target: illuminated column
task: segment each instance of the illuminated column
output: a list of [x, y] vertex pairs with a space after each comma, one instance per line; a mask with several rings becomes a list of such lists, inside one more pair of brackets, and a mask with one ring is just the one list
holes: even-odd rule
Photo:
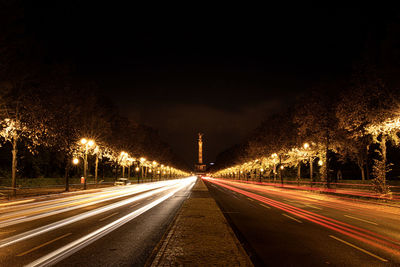
[[198, 136], [199, 136], [198, 143], [198, 164], [203, 164], [202, 149], [203, 142], [202, 139], [203, 134], [201, 133], [199, 133]]

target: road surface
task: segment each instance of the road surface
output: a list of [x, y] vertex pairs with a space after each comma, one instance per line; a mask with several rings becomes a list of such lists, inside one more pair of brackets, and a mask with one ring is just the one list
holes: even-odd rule
[[182, 203], [187, 197], [196, 178], [191, 178], [103, 189], [99, 192], [94, 192], [82, 195], [68, 196], [49, 200], [17, 202], [17, 204], [9, 206], [0, 206], [0, 266], [44, 266], [48, 265], [65, 266], [116, 266], [120, 265], [143, 266], [152, 251], [161, 238]]
[[205, 180], [211, 194], [217, 202], [256, 266], [323, 266], [327, 265], [338, 266], [400, 266], [400, 209], [396, 208], [341, 199], [337, 197], [318, 194], [311, 194], [294, 190], [283, 189], [266, 186], [239, 183], [210, 178]]

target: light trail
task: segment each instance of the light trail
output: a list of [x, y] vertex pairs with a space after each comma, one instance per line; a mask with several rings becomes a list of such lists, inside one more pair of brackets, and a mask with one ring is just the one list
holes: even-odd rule
[[189, 177], [181, 180], [181, 185], [166, 195], [157, 199], [143, 207], [128, 214], [100, 228], [95, 231], [76, 240], [46, 255], [25, 266], [33, 267], [53, 265], [58, 262], [65, 258], [90, 244], [126, 223], [132, 220], [147, 211], [161, 203], [169, 198], [179, 191], [187, 187], [191, 188], [196, 180], [196, 177]]
[[373, 232], [371, 231], [342, 222], [305, 210], [259, 195], [246, 191], [227, 185], [228, 181], [223, 181], [215, 179], [209, 178], [208, 181], [242, 194], [277, 208], [286, 212], [315, 223], [340, 233], [358, 240], [362, 242], [378, 248], [389, 253], [399, 255], [400, 253], [400, 248], [399, 241]]
[[93, 210], [89, 211], [46, 225], [36, 228], [32, 230], [15, 235], [4, 239], [0, 241], [0, 248], [2, 248], [22, 241], [45, 233], [76, 222], [102, 213], [134, 202], [154, 195], [165, 191], [177, 186], [179, 186], [183, 179], [179, 180], [174, 180], [174, 183], [171, 183], [171, 185], [138, 195], [131, 198], [127, 199]]
[[[304, 196], [300, 191], [285, 190], [285, 192], [282, 192], [282, 189], [274, 187], [269, 188], [264, 185], [244, 183], [237, 182], [236, 180], [225, 180], [218, 180], [222, 182], [227, 181], [234, 186], [238, 186], [242, 188], [247, 188], [251, 190], [254, 190], [278, 196], [279, 198], [284, 193], [285, 196], [296, 200], [312, 202], [321, 206], [344, 211], [348, 212], [350, 209], [357, 212], [362, 215], [371, 210], [369, 207], [359, 207], [352, 205], [350, 206], [347, 202], [343, 202], [349, 200], [349, 198], [345, 198], [337, 196], [329, 196], [334, 198], [333, 200], [325, 198], [323, 202], [318, 199], [308, 196]], [[358, 200], [351, 199], [353, 203], [355, 200], [357, 203], [362, 202], [359, 204], [371, 203]], [[399, 215], [397, 212], [393, 214]], [[339, 206], [338, 201], [341, 201]]]
[[124, 189], [120, 191], [105, 195], [99, 196], [94, 197], [96, 198], [89, 198], [82, 202], [70, 202], [69, 201], [67, 205], [63, 205], [63, 203], [52, 205], [45, 209], [33, 210], [33, 212], [30, 208], [27, 212], [22, 211], [18, 211], [18, 213], [13, 213], [8, 217], [11, 219], [6, 219], [0, 222], [0, 228], [2, 228], [13, 225], [29, 221], [35, 220], [65, 212], [89, 206], [108, 201], [140, 193], [144, 191], [152, 190], [158, 188], [170, 185], [177, 180], [172, 180], [170, 181], [166, 181], [166, 183], [154, 184], [155, 185], [146, 184], [139, 187]]
[[[229, 181], [234, 181], [242, 183], [273, 186], [273, 187], [282, 188], [300, 189], [301, 190], [316, 191], [323, 192], [340, 195], [340, 194], [358, 196], [363, 197], [367, 197], [377, 199], [382, 199], [393, 200], [391, 199], [399, 200], [400, 196], [396, 192], [392, 193], [391, 197], [384, 196], [364, 190], [349, 189], [335, 188], [336, 189], [329, 188], [313, 187], [312, 184], [325, 184], [322, 182], [307, 182], [310, 186], [284, 184], [278, 183], [265, 182], [261, 182], [242, 180], [236, 180], [226, 179]], [[339, 185], [356, 186], [361, 186], [370, 187], [373, 185], [357, 184], [333, 183], [329, 183]], [[297, 181], [285, 181], [285, 183], [297, 183]], [[390, 186], [393, 188], [397, 188], [397, 186]], [[303, 183], [305, 182], [300, 182]]]

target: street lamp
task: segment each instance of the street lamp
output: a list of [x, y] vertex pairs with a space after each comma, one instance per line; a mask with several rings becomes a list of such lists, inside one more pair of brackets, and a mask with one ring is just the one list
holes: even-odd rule
[[[313, 184], [313, 161], [311, 153], [309, 155], [310, 172], [310, 177], [311, 187]], [[304, 149], [308, 150], [309, 152], [310, 146], [308, 143], [304, 143], [303, 145]]]
[[75, 165], [79, 164], [79, 159], [78, 158], [74, 158], [72, 162], [73, 162], [74, 166]]
[[83, 145], [85, 149], [84, 154], [84, 190], [88, 189], [87, 188], [87, 169], [88, 165], [87, 158], [89, 148], [93, 146], [96, 143], [92, 140], [87, 140], [86, 138], [82, 138], [80, 141], [81, 144]]
[[276, 170], [276, 162], [277, 164], [276, 160], [278, 156], [277, 153], [274, 153], [271, 155], [274, 166], [273, 170], [274, 174], [274, 183], [276, 180], [276, 173], [277, 175]]

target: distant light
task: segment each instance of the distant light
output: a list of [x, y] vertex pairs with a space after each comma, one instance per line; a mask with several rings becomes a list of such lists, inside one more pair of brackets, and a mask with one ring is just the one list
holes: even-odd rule
[[307, 149], [309, 148], [309, 144], [308, 143], [304, 143], [303, 146], [306, 150]]
[[79, 163], [79, 159], [78, 158], [74, 158], [73, 160], [73, 164], [76, 165]]
[[94, 141], [93, 140], [89, 140], [88, 142], [88, 146], [91, 147], [94, 145]]
[[214, 165], [213, 161], [212, 163], [208, 163], [211, 165]]
[[87, 143], [87, 139], [83, 138], [80, 140], [81, 144], [86, 144]]
[[283, 164], [282, 166], [281, 164], [280, 169], [282, 169], [283, 171], [284, 167]]
[[319, 166], [322, 166], [323, 165], [323, 161], [321, 160], [319, 160], [318, 163]]
[[264, 170], [265, 169], [261, 168], [260, 171], [263, 172]]
[[139, 167], [136, 167], [135, 170], [137, 173], [139, 171]]

